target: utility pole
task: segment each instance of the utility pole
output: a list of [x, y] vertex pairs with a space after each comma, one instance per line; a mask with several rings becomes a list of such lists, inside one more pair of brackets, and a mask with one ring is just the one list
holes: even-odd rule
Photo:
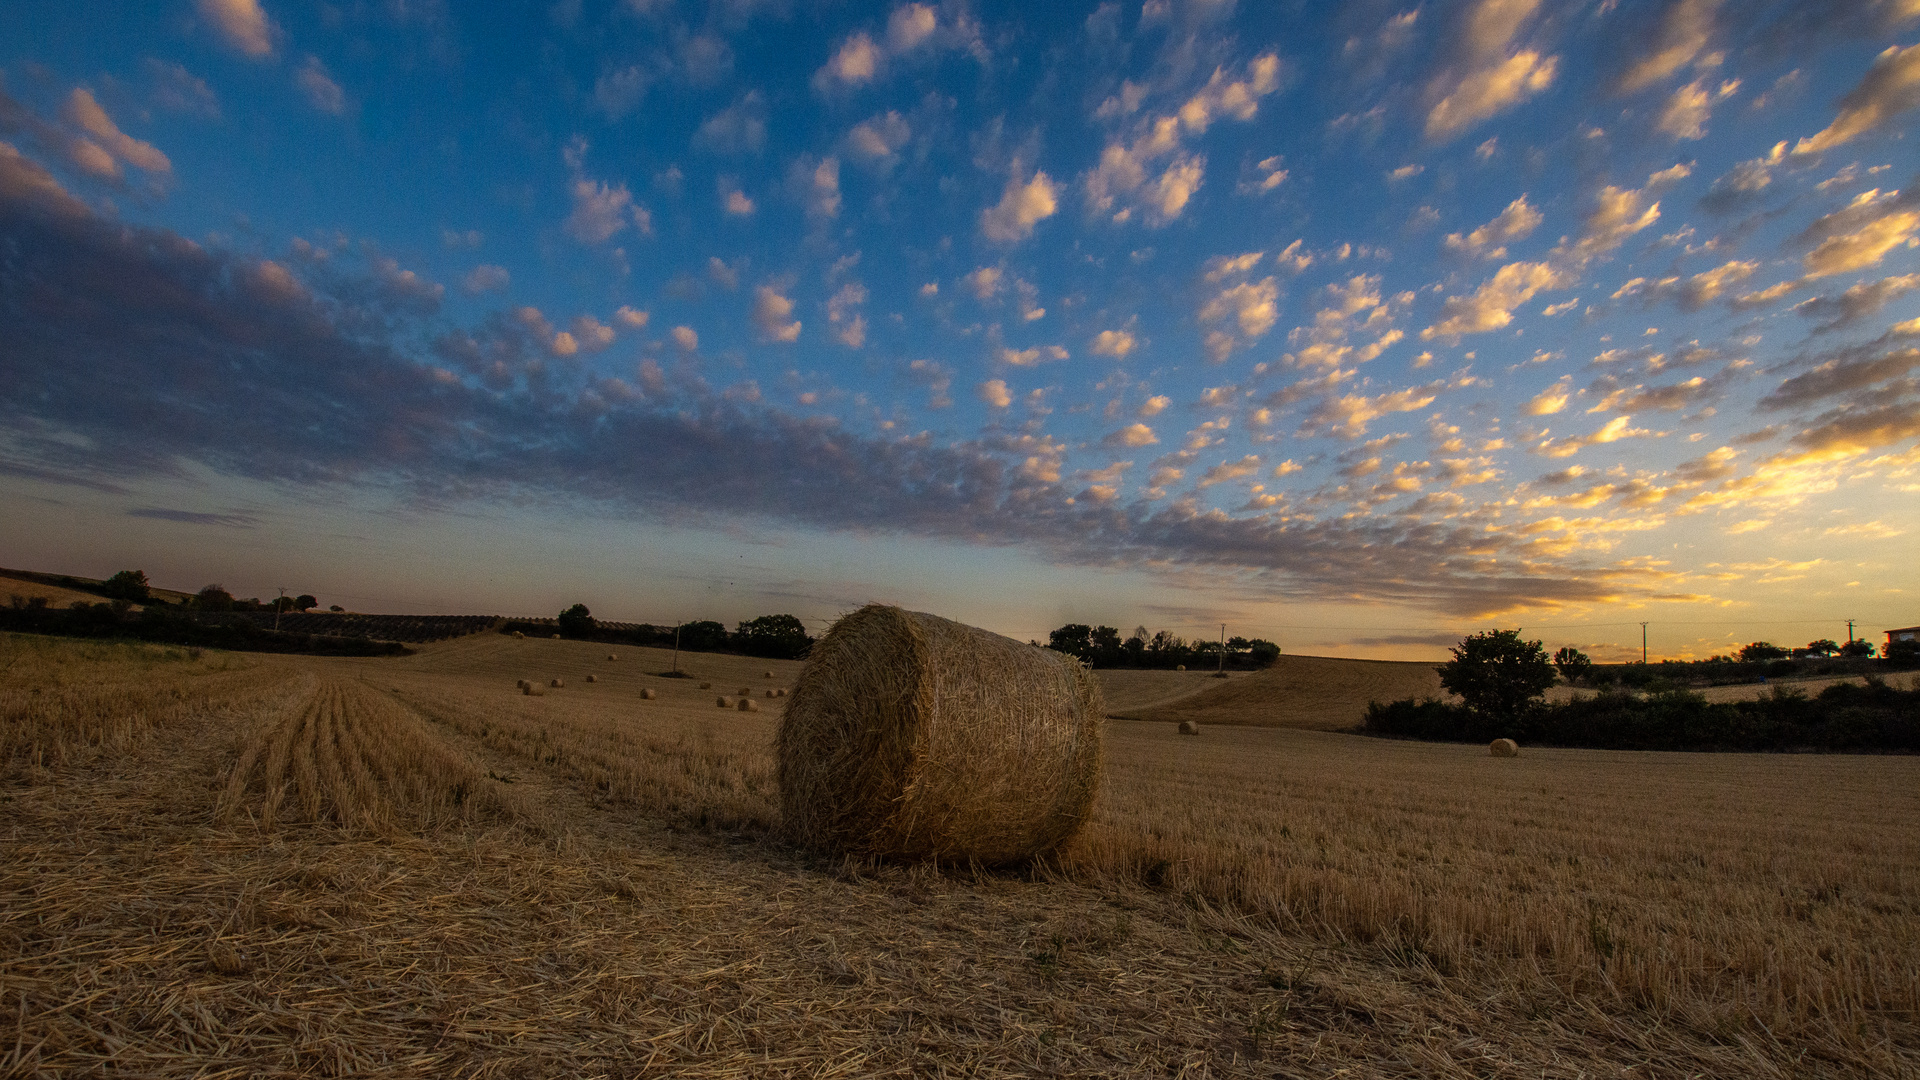
[[1847, 619], [1848, 630], [1846, 643], [1850, 645], [1854, 639], [1854, 627], [1856, 620], [1852, 619]]
[[285, 587], [278, 587], [279, 599], [275, 606], [275, 611], [276, 617], [274, 626], [274, 630], [278, 632], [280, 628], [280, 618], [285, 606], [284, 602], [287, 591]]
[[674, 647], [672, 671], [677, 675], [678, 673], [678, 667], [677, 658], [679, 649], [681, 625], [676, 625]]
[[1643, 667], [1647, 662], [1647, 629], [1648, 623], [1644, 621], [1640, 623], [1643, 633], [1643, 656], [1642, 661]]
[[1224, 677], [1225, 634], [1226, 624], [1221, 624], [1219, 662], [1217, 669], [1217, 674]]

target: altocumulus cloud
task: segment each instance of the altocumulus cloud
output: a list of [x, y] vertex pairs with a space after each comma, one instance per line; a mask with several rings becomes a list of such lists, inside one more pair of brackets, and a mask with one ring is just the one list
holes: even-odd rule
[[[383, 306], [379, 267], [296, 283], [283, 267], [109, 218], [73, 197], [39, 164], [0, 143], [0, 335], [11, 351], [0, 388], [6, 471], [114, 489], [116, 480], [178, 474], [184, 462], [267, 482], [387, 487], [450, 503], [535, 491], [555, 500], [591, 499], [620, 512], [702, 518], [750, 506], [772, 518], [824, 529], [855, 528], [1025, 546], [1048, 558], [1103, 565], [1174, 566], [1226, 575], [1254, 593], [1278, 597], [1364, 597], [1478, 617], [1524, 605], [1603, 601], [1654, 586], [1644, 569], [1543, 559], [1481, 523], [1396, 516], [1308, 519], [1268, 514], [1236, 517], [1192, 504], [1117, 497], [1077, 500], [1059, 483], [1061, 444], [1032, 445], [1000, 434], [941, 443], [926, 435], [890, 438], [851, 432], [832, 419], [791, 416], [752, 395], [714, 393], [696, 379], [673, 381], [642, 371], [642, 392], [584, 367], [545, 361], [559, 332], [504, 311], [470, 331], [438, 329], [426, 308]], [[143, 509], [144, 516], [203, 523], [189, 511]], [[574, 327], [598, 343], [604, 324], [582, 318]], [[1145, 446], [1153, 436], [1124, 428], [1118, 443]], [[987, 384], [981, 398], [1011, 404], [1011, 392]], [[1371, 401], [1369, 410], [1397, 408], [1399, 401]], [[1242, 459], [1216, 478], [1257, 465]], [[437, 333], [431, 349], [410, 344]], [[231, 514], [214, 524], [245, 525]]]

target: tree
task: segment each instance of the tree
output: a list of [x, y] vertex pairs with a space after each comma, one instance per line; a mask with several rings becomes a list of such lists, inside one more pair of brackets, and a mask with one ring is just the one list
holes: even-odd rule
[[310, 610], [318, 606], [318, 600], [310, 594], [302, 594], [294, 600], [294, 609], [303, 612]]
[[221, 584], [209, 584], [201, 589], [194, 598], [194, 607], [210, 611], [226, 611], [234, 608], [234, 597]]
[[1912, 638], [1889, 640], [1883, 647], [1883, 655], [1886, 660], [1907, 663], [1920, 661], [1920, 640]]
[[1839, 656], [1850, 658], [1870, 658], [1874, 656], [1875, 650], [1871, 643], [1863, 639], [1854, 639], [1841, 646], [1839, 650]]
[[561, 612], [557, 620], [560, 633], [567, 638], [588, 636], [594, 630], [596, 623], [586, 605], [577, 603]]
[[1263, 639], [1253, 639], [1249, 644], [1251, 658], [1255, 666], [1263, 668], [1271, 666], [1282, 653], [1281, 647], [1270, 641]]
[[1555, 653], [1552, 661], [1562, 678], [1570, 684], [1578, 682], [1590, 674], [1593, 665], [1590, 657], [1572, 646], [1564, 646]]
[[762, 616], [750, 621], [739, 622], [733, 641], [741, 651], [753, 656], [786, 659], [797, 659], [805, 656], [813, 642], [800, 619], [789, 614]]
[[704, 620], [683, 624], [679, 629], [680, 648], [689, 651], [715, 651], [725, 646], [729, 636], [724, 625], [716, 621]]
[[106, 597], [138, 603], [147, 603], [150, 598], [150, 586], [146, 575], [141, 570], [123, 570], [116, 573], [104, 582], [103, 591]]
[[1744, 662], [1759, 662], [1786, 658], [1789, 654], [1787, 649], [1762, 641], [1747, 644], [1740, 650], [1739, 659]]
[[1084, 660], [1091, 660], [1093, 653], [1093, 628], [1085, 624], [1068, 624], [1050, 633], [1048, 648]]
[[1556, 681], [1556, 674], [1540, 641], [1522, 641], [1517, 630], [1494, 630], [1469, 636], [1451, 650], [1454, 659], [1438, 668], [1444, 688], [1460, 696], [1471, 710], [1486, 717], [1501, 720], [1516, 719]]

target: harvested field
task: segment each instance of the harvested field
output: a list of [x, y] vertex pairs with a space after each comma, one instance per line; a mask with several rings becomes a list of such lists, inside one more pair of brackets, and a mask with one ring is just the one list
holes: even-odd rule
[[0, 603], [7, 603], [15, 596], [20, 597], [23, 602], [43, 598], [51, 607], [66, 608], [75, 602], [94, 603], [106, 602], [102, 596], [57, 585], [0, 574]]
[[[813, 859], [780, 839], [771, 742], [785, 698], [756, 713], [717, 710], [695, 680], [658, 679], [665, 655], [608, 668], [593, 644], [478, 635], [398, 658], [238, 657], [0, 636], [9, 749], [0, 800], [0, 1074], [556, 1076], [914, 1076], [1831, 1077], [1920, 1075], [1920, 760], [1893, 757], [1636, 754], [1539, 749], [1499, 762], [1482, 746], [1429, 745], [1223, 724], [1184, 740], [1167, 723], [1109, 723], [1109, 786], [1086, 842], [1057, 865], [1001, 874]], [[249, 745], [322, 741], [289, 718], [327, 711], [365, 762], [384, 744], [402, 777], [481, 777], [504, 796], [483, 814], [262, 814], [267, 784], [243, 784], [242, 814], [219, 814]], [[733, 687], [767, 661], [698, 655], [696, 674]], [[582, 675], [604, 671], [596, 686], [527, 698], [511, 682]], [[446, 807], [446, 784], [431, 784], [394, 806]], [[88, 720], [52, 704], [98, 683]], [[300, 769], [288, 765], [284, 807], [301, 803]]]
[[1353, 729], [1362, 724], [1368, 702], [1443, 695], [1435, 664], [1283, 655], [1267, 670], [1230, 674], [1224, 681], [1201, 672], [1100, 672], [1103, 682], [1116, 692], [1109, 698], [1109, 714], [1117, 718], [1171, 722], [1191, 720], [1203, 725], [1242, 725], [1327, 730]]

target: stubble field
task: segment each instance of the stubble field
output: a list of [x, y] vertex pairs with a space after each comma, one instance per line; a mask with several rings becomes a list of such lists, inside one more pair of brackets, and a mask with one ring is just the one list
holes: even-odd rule
[[[1111, 721], [1106, 792], [1083, 842], [1056, 862], [1017, 871], [875, 865], [813, 856], [781, 840], [770, 741], [798, 664], [683, 654], [690, 680], [661, 679], [666, 653], [482, 634], [393, 660], [282, 658], [8, 637], [0, 652], [0, 1074], [311, 1075], [1861, 1076], [1920, 1076], [1920, 762], [1904, 757], [1699, 755], [1533, 750], [1499, 761], [1480, 748], [1390, 742], [1308, 730], [1218, 727], [1185, 739], [1167, 722]], [[758, 711], [715, 705], [746, 689]]]

